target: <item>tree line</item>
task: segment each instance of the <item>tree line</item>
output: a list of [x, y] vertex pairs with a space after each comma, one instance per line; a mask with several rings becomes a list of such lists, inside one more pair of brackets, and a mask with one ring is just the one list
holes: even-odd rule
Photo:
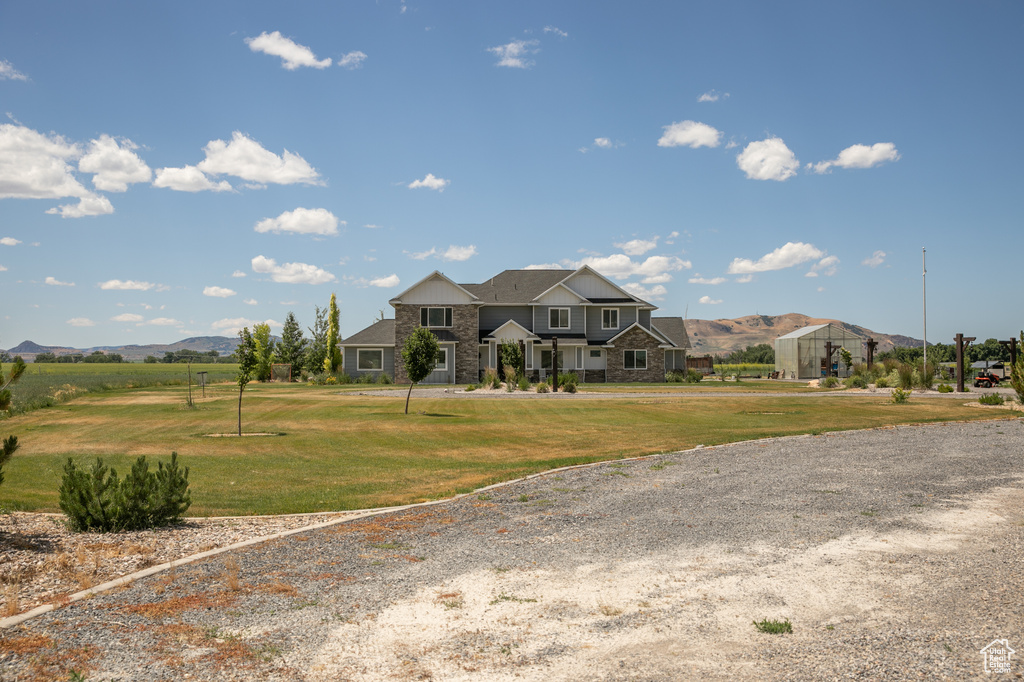
[[[749, 346], [742, 350], [738, 350], [726, 355], [716, 356], [716, 364], [775, 364], [775, 352], [772, 344], [763, 343]], [[968, 364], [979, 361], [1000, 362], [1010, 362], [1009, 349], [993, 337], [982, 342], [973, 344], [965, 350], [965, 360]], [[876, 362], [883, 362], [887, 359], [893, 359], [906, 364], [919, 364], [923, 361], [924, 347], [907, 347], [897, 346], [890, 350], [875, 354]], [[928, 363], [956, 362], [956, 348], [955, 344], [928, 343]]]

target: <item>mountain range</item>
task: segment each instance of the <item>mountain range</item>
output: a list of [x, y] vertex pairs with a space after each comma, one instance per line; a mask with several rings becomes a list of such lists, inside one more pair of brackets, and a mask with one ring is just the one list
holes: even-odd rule
[[[864, 327], [828, 318], [815, 318], [796, 313], [775, 316], [754, 315], [731, 319], [702, 320], [688, 318], [685, 323], [691, 344], [690, 355], [722, 355], [754, 345], [774, 342], [775, 338], [809, 325], [832, 323], [863, 338], [872, 338], [878, 342], [876, 353], [890, 350], [895, 346], [910, 347], [922, 345], [922, 341], [908, 336], [875, 332]], [[141, 361], [150, 355], [160, 358], [168, 351], [192, 350], [202, 352], [217, 351], [222, 355], [232, 354], [238, 343], [237, 337], [215, 336], [189, 337], [171, 344], [104, 346], [81, 349], [62, 346], [43, 346], [27, 340], [8, 350], [11, 355], [20, 355], [30, 363], [38, 353], [49, 352], [59, 355], [78, 353], [90, 354], [96, 351], [120, 354], [127, 361]]]

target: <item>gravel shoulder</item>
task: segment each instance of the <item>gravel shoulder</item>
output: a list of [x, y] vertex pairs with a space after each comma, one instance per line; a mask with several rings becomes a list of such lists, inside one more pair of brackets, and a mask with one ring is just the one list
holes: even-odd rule
[[[915, 426], [749, 442], [553, 472], [447, 502], [366, 517], [232, 551], [141, 580], [0, 631], [0, 680], [64, 679], [71, 668], [97, 680], [158, 680], [162, 679], [399, 680], [984, 679], [981, 649], [997, 638], [1020, 650], [1024, 642], [1024, 421], [1012, 420]], [[789, 619], [792, 635], [758, 633], [751, 621]], [[1024, 673], [1024, 665], [1014, 659], [1012, 673]]]

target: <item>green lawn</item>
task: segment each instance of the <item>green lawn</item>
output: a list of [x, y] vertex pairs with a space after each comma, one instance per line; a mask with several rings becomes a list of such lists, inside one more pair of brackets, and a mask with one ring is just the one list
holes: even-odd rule
[[671, 395], [635, 398], [566, 400], [477, 398], [437, 399], [413, 395], [408, 416], [403, 415], [404, 391], [394, 392], [394, 397], [362, 396], [353, 391], [302, 385], [250, 384], [243, 401], [243, 431], [283, 435], [242, 437], [207, 437], [237, 429], [237, 389], [226, 383], [207, 388], [207, 397], [190, 410], [185, 404], [185, 386], [168, 386], [87, 394], [72, 401], [0, 421], [0, 435], [17, 434], [23, 446], [5, 468], [5, 481], [0, 487], [0, 508], [55, 511], [63, 464], [69, 456], [87, 466], [98, 455], [123, 473], [138, 454], [160, 459], [177, 450], [181, 463], [191, 468], [192, 515], [264, 514], [365, 508], [434, 499], [558, 466], [662, 452], [763, 437], [909, 423], [1006, 417], [1007, 413], [965, 408], [962, 401], [914, 398], [906, 405], [892, 405], [882, 396]]

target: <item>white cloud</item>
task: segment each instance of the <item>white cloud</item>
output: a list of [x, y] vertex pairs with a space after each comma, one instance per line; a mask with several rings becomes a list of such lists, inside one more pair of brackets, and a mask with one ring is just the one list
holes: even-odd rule
[[[315, 209], [298, 208], [293, 211], [286, 211], [276, 218], [267, 218], [257, 223], [254, 228], [256, 232], [262, 233], [271, 232], [278, 233], [287, 232], [328, 236], [338, 235], [339, 220], [329, 210], [321, 208]], [[340, 221], [343, 226], [345, 221]]]
[[593, 256], [584, 258], [573, 266], [587, 265], [602, 274], [620, 280], [634, 276], [649, 277], [655, 277], [670, 272], [692, 268], [691, 263], [674, 256], [650, 256], [642, 262], [634, 262], [626, 254], [614, 254], [606, 257], [599, 257]]
[[713, 299], [709, 296], [702, 296], [698, 301], [699, 304], [716, 305], [722, 303], [722, 299]]
[[753, 274], [749, 274], [736, 278], [735, 282], [739, 283], [750, 283], [753, 279]]
[[0, 272], [3, 272], [8, 270], [8, 268], [6, 266], [0, 265]]
[[615, 243], [614, 246], [623, 250], [624, 253], [631, 256], [639, 256], [657, 247], [658, 236], [651, 240], [634, 239], [624, 243]]
[[169, 168], [157, 169], [153, 186], [160, 188], [166, 188], [178, 191], [194, 192], [207, 191], [221, 192], [233, 190], [231, 184], [225, 181], [214, 182], [195, 166], [188, 165], [181, 168]]
[[269, 274], [274, 282], [287, 283], [321, 284], [337, 280], [334, 275], [316, 266], [303, 263], [287, 263], [279, 266], [274, 259], [268, 258], [261, 255], [253, 258], [251, 262], [253, 271], [262, 274]]
[[433, 246], [429, 251], [409, 253], [407, 252], [410, 257], [416, 260], [424, 260], [430, 257], [434, 257], [449, 262], [453, 261], [458, 262], [465, 261], [474, 256], [478, 253], [475, 245], [462, 246], [450, 245], [446, 250], [442, 251]]
[[146, 291], [156, 286], [149, 282], [129, 280], [123, 281], [117, 279], [113, 279], [105, 282], [99, 283], [99, 287], [103, 290], [129, 290]]
[[658, 147], [671, 147], [686, 146], [691, 148], [708, 147], [715, 147], [719, 145], [722, 133], [713, 127], [703, 123], [690, 120], [684, 120], [664, 127], [665, 132], [658, 141]]
[[361, 67], [363, 63], [367, 58], [366, 54], [360, 51], [354, 51], [344, 54], [341, 59], [338, 60], [337, 64], [342, 67], [351, 70], [356, 69]]
[[280, 57], [283, 61], [282, 67], [289, 70], [295, 70], [303, 66], [321, 69], [329, 67], [333, 61], [329, 58], [318, 60], [310, 48], [296, 43], [292, 40], [283, 36], [278, 30], [271, 33], [264, 32], [255, 38], [245, 38], [245, 42], [253, 52], [262, 52], [272, 56]]
[[203, 296], [225, 298], [237, 295], [235, 291], [230, 289], [217, 286], [206, 286], [203, 290]]
[[837, 256], [827, 256], [812, 266], [811, 270], [805, 275], [809, 277], [817, 277], [819, 273], [828, 276], [832, 276], [836, 274], [840, 260]]
[[553, 33], [558, 36], [562, 38], [567, 38], [569, 34], [566, 32], [554, 26], [549, 25], [544, 27], [543, 32], [546, 33]]
[[872, 268], [878, 267], [884, 263], [887, 253], [881, 250], [875, 250], [872, 255], [861, 262], [861, 264]]
[[662, 300], [667, 293], [667, 289], [662, 285], [657, 285], [649, 289], [637, 283], [628, 283], [622, 286], [622, 288], [632, 294], [646, 301]]
[[44, 199], [77, 198], [80, 202], [76, 205], [69, 204], [50, 209], [46, 213], [61, 215], [66, 218], [113, 213], [113, 207], [107, 199], [92, 192], [82, 185], [74, 176], [68, 161], [78, 159], [82, 154], [80, 147], [55, 134], [48, 136], [20, 125], [2, 124], [0, 128], [0, 198]]
[[7, 246], [15, 246], [22, 243], [21, 241], [10, 237], [4, 237], [0, 239], [0, 245]]
[[240, 270], [236, 270], [230, 275], [234, 278], [243, 278], [247, 276], [247, 273], [244, 272]]
[[426, 188], [438, 191], [443, 191], [446, 186], [450, 184], [450, 180], [435, 177], [432, 173], [428, 173], [423, 180], [416, 180], [409, 184], [408, 188], [412, 189], [421, 188]]
[[130, 313], [124, 313], [111, 318], [112, 321], [121, 322], [134, 322], [139, 323], [143, 321], [144, 317], [141, 315]]
[[642, 284], [662, 284], [667, 283], [673, 280], [673, 276], [667, 273], [660, 274], [644, 277], [641, 281]]
[[17, 71], [10, 62], [4, 60], [0, 60], [0, 80], [17, 80], [26, 81], [29, 79], [25, 75]]
[[72, 326], [77, 327], [91, 327], [96, 325], [97, 323], [88, 318], [80, 317], [75, 318], [69, 319], [66, 323]]
[[50, 275], [45, 278], [45, 284], [53, 286], [75, 286], [74, 282], [66, 282], [60, 281]]
[[247, 305], [258, 305], [258, 301], [255, 299], [250, 298], [244, 300], [243, 303]]
[[221, 333], [236, 336], [243, 327], [247, 327], [251, 329], [254, 325], [262, 323], [269, 325], [273, 329], [282, 327], [281, 323], [272, 319], [261, 320], [257, 320], [241, 317], [236, 318], [224, 318], [211, 324], [211, 328]]
[[539, 51], [536, 47], [540, 42], [536, 40], [514, 40], [504, 45], [488, 48], [488, 52], [495, 54], [498, 58], [497, 66], [527, 69], [535, 63], [528, 55], [535, 54]]
[[715, 90], [711, 90], [699, 96], [697, 101], [701, 103], [716, 102], [720, 99], [726, 99], [730, 96], [729, 93], [720, 93]]
[[718, 285], [726, 282], [728, 280], [724, 277], [704, 278], [698, 272], [693, 278], [692, 276], [687, 282], [693, 284], [712, 285]]
[[812, 166], [808, 164], [807, 169], [813, 168], [814, 172], [819, 174], [828, 173], [833, 166], [850, 169], [864, 169], [873, 167], [889, 161], [896, 161], [901, 158], [893, 143], [877, 143], [871, 146], [856, 144], [842, 150], [836, 159], [817, 163]]
[[363, 277], [353, 281], [356, 286], [363, 287], [374, 286], [372, 287], [388, 288], [395, 287], [400, 284], [400, 280], [396, 273], [389, 276], [376, 278], [368, 280]]
[[784, 181], [795, 175], [800, 163], [793, 153], [780, 138], [773, 137], [761, 141], [751, 142], [737, 157], [737, 166], [744, 171], [749, 179]]
[[755, 262], [749, 259], [735, 258], [728, 267], [727, 274], [748, 274], [778, 270], [795, 266], [811, 260], [824, 258], [825, 253], [810, 244], [787, 242], [786, 244], [763, 256]]
[[172, 318], [160, 317], [149, 320], [144, 324], [156, 326], [182, 326], [183, 322], [177, 320]]
[[567, 269], [564, 265], [556, 263], [542, 263], [540, 264], [534, 264], [528, 265], [523, 269], [528, 270], [558, 270]]
[[369, 229], [380, 229], [383, 227], [382, 226], [374, 224], [366, 224], [362, 227]]
[[197, 165], [202, 172], [213, 175], [232, 175], [252, 182], [287, 185], [299, 183], [313, 185], [322, 184], [316, 170], [302, 157], [287, 150], [283, 150], [283, 156], [276, 155], [239, 131], [234, 131], [230, 142], [219, 140], [211, 140], [204, 149], [206, 158]]
[[126, 139], [119, 141], [105, 134], [90, 142], [89, 150], [80, 160], [78, 165], [79, 171], [94, 174], [93, 185], [99, 190], [117, 192], [126, 192], [129, 184], [149, 181], [152, 175], [151, 168], [133, 151], [138, 148], [131, 140]]
[[600, 137], [594, 139], [594, 146], [601, 148], [612, 148], [612, 143], [610, 139], [606, 137]]

